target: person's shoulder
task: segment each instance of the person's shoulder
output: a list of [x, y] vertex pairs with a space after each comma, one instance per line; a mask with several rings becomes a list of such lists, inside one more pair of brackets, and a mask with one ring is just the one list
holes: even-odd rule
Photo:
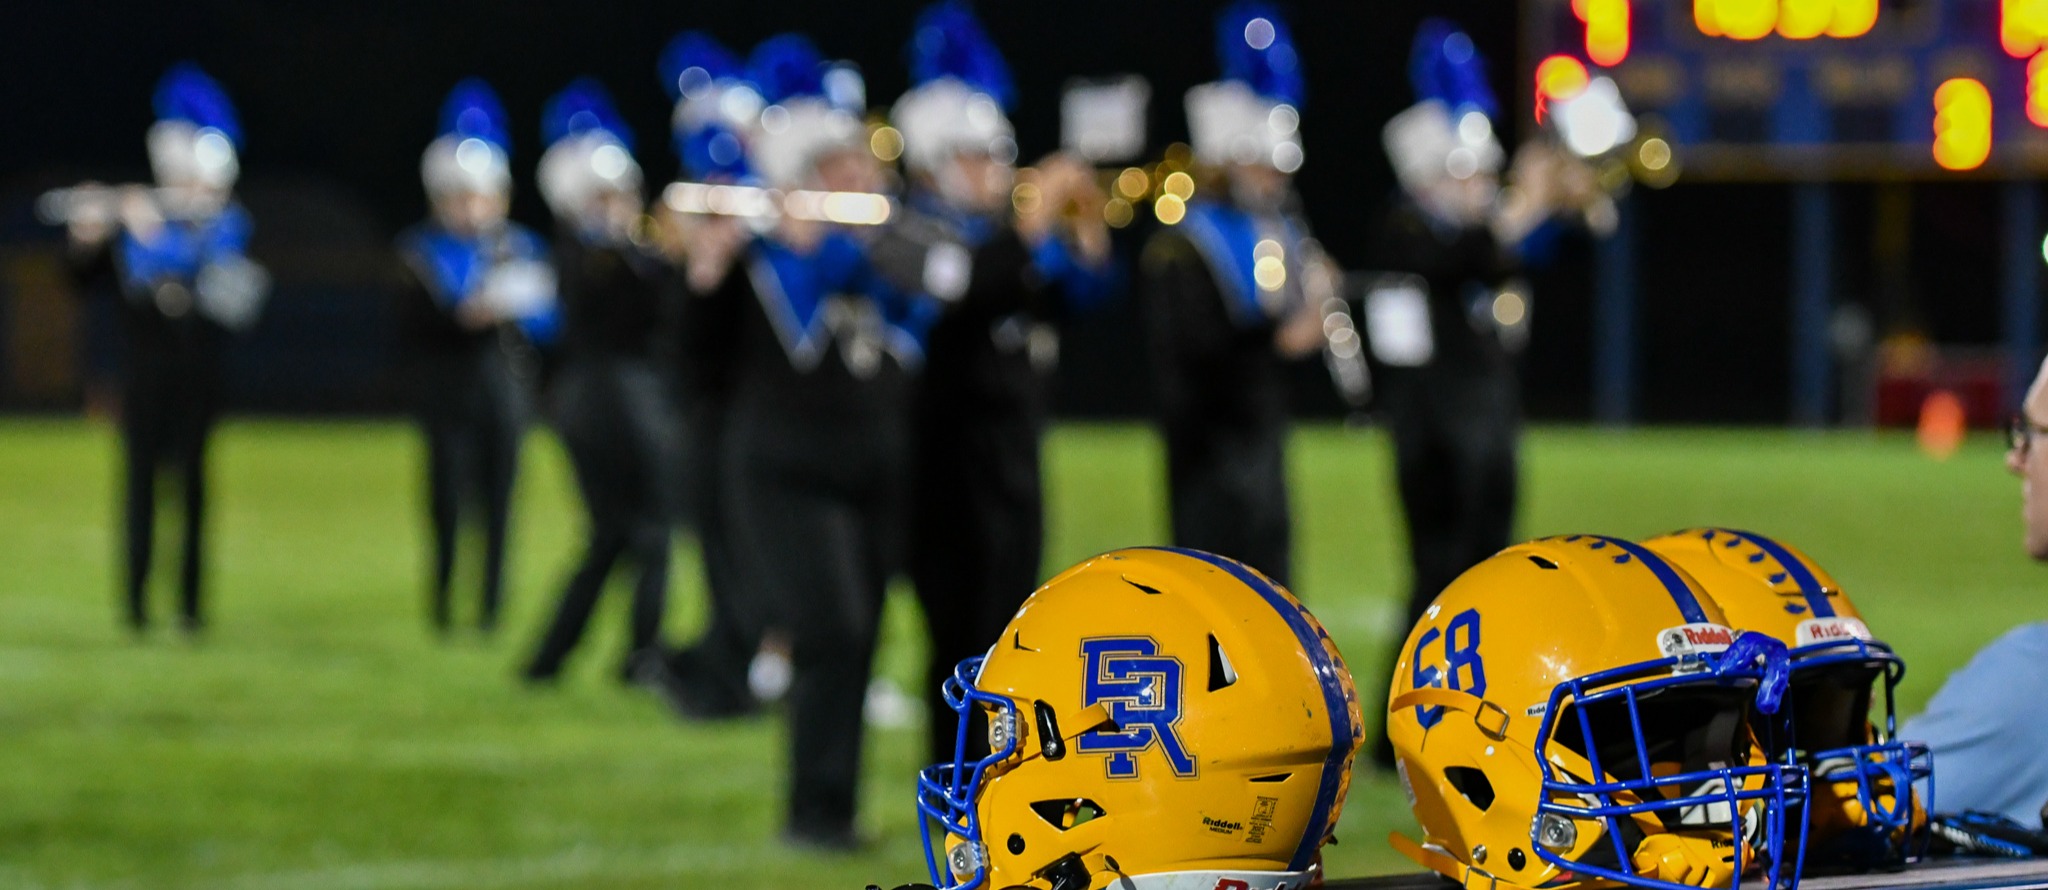
[[2048, 687], [2048, 671], [2040, 671], [2040, 666], [2048, 663], [2048, 621], [2026, 623], [2011, 629], [1977, 651], [1965, 666], [1953, 675], [1969, 684], [1987, 688], [2010, 689], [2016, 684], [2035, 684]]
[[1985, 652], [1995, 652], [2034, 664], [2048, 663], [2048, 621], [2037, 621], [2020, 625], [2008, 631], [1985, 647]]

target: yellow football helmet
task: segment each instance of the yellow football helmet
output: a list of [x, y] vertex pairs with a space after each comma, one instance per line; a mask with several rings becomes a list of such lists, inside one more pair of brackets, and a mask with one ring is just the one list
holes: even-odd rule
[[[1764, 536], [1730, 529], [1704, 528], [1677, 532], [1644, 541], [1643, 545], [1684, 569], [1704, 585], [1735, 627], [1768, 634], [1792, 646], [1791, 723], [1781, 728], [1775, 747], [1807, 766], [1814, 783], [1809, 810], [1814, 852], [1830, 862], [1866, 867], [1900, 862], [1925, 844], [1926, 813], [1916, 784], [1933, 782], [1932, 757], [1926, 745], [1897, 740], [1894, 692], [1907, 666], [1888, 646], [1876, 640], [1839, 584], [1801, 551]], [[1882, 728], [1873, 725], [1874, 690], [1882, 682]]]
[[1693, 579], [1642, 547], [1616, 538], [1576, 535], [1538, 540], [1509, 548], [1464, 573], [1434, 600], [1399, 651], [1386, 720], [1404, 787], [1425, 836], [1420, 843], [1396, 833], [1390, 839], [1398, 851], [1465, 886], [1493, 890], [1631, 885], [1657, 888], [1728, 887], [1746, 872], [1761, 872], [1775, 888], [1796, 885], [1802, 839], [1792, 817], [1806, 787], [1803, 768], [1773, 762], [1751, 734], [1752, 712], [1775, 712], [1787, 685], [1789, 669], [1785, 645], [1762, 634], [1737, 634]]
[[[946, 700], [961, 714], [954, 760], [921, 771], [917, 798], [932, 881], [940, 888], [1083, 890], [1102, 888], [1224, 887], [1301, 890], [1317, 875], [1319, 850], [1339, 820], [1364, 719], [1348, 670], [1321, 625], [1283, 588], [1236, 561], [1190, 550], [1132, 548], [1097, 556], [1060, 574], [1030, 596], [986, 657], [966, 660], [945, 687]], [[978, 710], [988, 717], [991, 756], [967, 760], [968, 716]]]

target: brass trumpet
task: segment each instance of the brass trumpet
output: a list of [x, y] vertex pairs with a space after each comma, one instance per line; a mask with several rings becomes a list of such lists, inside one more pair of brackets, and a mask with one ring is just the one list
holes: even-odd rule
[[804, 190], [781, 190], [752, 186], [690, 182], [674, 182], [665, 187], [662, 194], [662, 206], [677, 213], [722, 216], [765, 221], [783, 218], [855, 226], [879, 226], [888, 223], [895, 214], [895, 199], [880, 193]]
[[[1112, 229], [1124, 229], [1136, 223], [1140, 209], [1150, 208], [1161, 223], [1174, 226], [1184, 217], [1186, 204], [1195, 191], [1191, 148], [1184, 143], [1173, 143], [1157, 161], [1120, 167], [1097, 167], [1095, 173], [1098, 189], [1084, 201], [1071, 196], [1060, 212], [1061, 216], [1071, 219], [1098, 217]], [[1020, 167], [1012, 193], [1013, 208], [1020, 215], [1037, 212], [1044, 196], [1039, 184], [1041, 173], [1036, 167]]]
[[218, 206], [199, 206], [188, 189], [167, 188], [148, 184], [88, 184], [48, 190], [39, 195], [34, 204], [35, 218], [44, 225], [60, 226], [95, 220], [114, 221], [119, 215], [121, 206], [130, 196], [139, 195], [149, 202], [160, 216], [168, 220], [202, 219], [218, 211]]
[[[1363, 409], [1372, 399], [1373, 387], [1362, 336], [1344, 294], [1344, 272], [1314, 239], [1305, 239], [1300, 246], [1303, 254], [1294, 265], [1302, 278], [1294, 290], [1302, 304], [1286, 311], [1311, 313], [1321, 333], [1324, 363], [1339, 394], [1352, 409]], [[1140, 208], [1149, 208], [1155, 219], [1164, 226], [1176, 226], [1186, 217], [1187, 207], [1197, 191], [1196, 167], [1191, 146], [1174, 142], [1155, 163], [1098, 171], [1103, 197], [1100, 207], [1070, 208], [1073, 213], [1099, 212], [1112, 229], [1132, 225]], [[1260, 258], [1259, 286], [1277, 292], [1285, 289], [1288, 261], [1277, 252]], [[1017, 200], [1021, 204], [1038, 196], [1024, 190], [1029, 182], [1020, 176]]]

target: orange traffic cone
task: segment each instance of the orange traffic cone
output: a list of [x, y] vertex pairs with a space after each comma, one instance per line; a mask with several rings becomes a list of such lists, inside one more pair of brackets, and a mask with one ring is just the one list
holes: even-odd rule
[[1966, 411], [1960, 399], [1950, 390], [1936, 390], [1928, 395], [1921, 406], [1917, 431], [1917, 441], [1922, 451], [1937, 461], [1944, 461], [1953, 456], [1963, 443], [1967, 429]]

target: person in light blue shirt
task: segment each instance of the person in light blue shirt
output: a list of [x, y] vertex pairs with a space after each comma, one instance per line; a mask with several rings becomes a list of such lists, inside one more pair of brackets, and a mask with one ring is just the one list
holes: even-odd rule
[[[2018, 626], [1978, 652], [1967, 665], [1949, 676], [1923, 713], [1902, 726], [1900, 736], [1929, 744], [1938, 770], [1934, 805], [1944, 812], [1979, 811], [1995, 813], [2029, 826], [2040, 827], [2048, 797], [2048, 706], [2048, 620]], [[2044, 364], [2013, 422], [2006, 462], [2009, 470], [2022, 479], [2025, 548], [2034, 559], [2048, 561], [2048, 447], [2038, 440], [2048, 432], [2048, 364]]]

